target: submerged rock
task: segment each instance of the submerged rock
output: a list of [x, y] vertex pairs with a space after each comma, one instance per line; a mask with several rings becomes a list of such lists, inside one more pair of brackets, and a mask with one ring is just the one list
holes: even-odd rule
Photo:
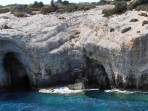
[[[65, 85], [77, 83], [81, 83], [84, 85], [83, 88], [92, 88], [109, 89], [116, 88], [121, 89], [148, 90], [148, 26], [146, 25], [142, 26], [142, 21], [146, 20], [147, 18], [143, 16], [139, 16], [141, 12], [134, 11], [130, 11], [125, 14], [120, 15], [116, 15], [110, 18], [106, 18], [101, 14], [102, 10], [106, 7], [98, 7], [88, 11], [82, 12], [84, 11], [69, 13], [62, 14], [38, 15], [34, 15], [30, 17], [22, 18], [17, 18], [9, 13], [0, 15], [0, 28], [1, 26], [0, 36], [0, 87], [6, 87], [11, 86], [18, 87], [28, 87], [27, 83], [32, 87], [49, 87], [57, 85]], [[120, 32], [126, 27], [131, 27], [131, 30], [125, 33]], [[128, 22], [132, 19], [137, 19], [137, 22]], [[5, 25], [10, 28], [1, 28]], [[112, 27], [115, 31], [110, 31]], [[66, 19], [58, 19], [62, 17]], [[12, 56], [8, 54], [13, 54], [13, 59]], [[140, 33], [136, 32], [140, 31]]]

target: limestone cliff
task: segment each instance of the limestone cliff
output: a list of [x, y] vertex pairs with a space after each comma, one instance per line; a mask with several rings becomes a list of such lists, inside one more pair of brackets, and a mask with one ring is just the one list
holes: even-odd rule
[[[31, 85], [31, 87], [48, 87], [56, 85], [64, 85], [82, 82], [86, 88], [95, 87], [105, 89], [111, 88], [143, 90], [148, 90], [148, 25], [142, 26], [142, 22], [148, 18], [138, 15], [143, 12], [129, 11], [124, 14], [120, 15], [115, 15], [109, 18], [105, 18], [101, 13], [103, 8], [107, 8], [110, 6], [102, 6], [91, 10], [83, 12], [83, 11], [71, 13], [59, 14], [42, 15], [40, 14], [29, 17], [23, 18], [17, 18], [9, 13], [0, 15], [0, 85], [2, 87], [11, 86], [16, 86]], [[138, 21], [130, 23], [131, 19], [137, 19]], [[122, 32], [127, 28], [126, 32]], [[28, 85], [27, 81], [30, 82]]]

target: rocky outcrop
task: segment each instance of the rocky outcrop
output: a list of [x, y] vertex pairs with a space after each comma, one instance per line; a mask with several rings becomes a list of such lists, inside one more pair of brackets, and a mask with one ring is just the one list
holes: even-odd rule
[[[71, 13], [60, 14], [40, 15], [35, 15], [30, 17], [22, 18], [17, 18], [9, 13], [0, 15], [0, 62], [0, 86], [2, 87], [13, 86], [26, 87], [27, 82], [28, 81], [31, 87], [50, 87], [56, 85], [64, 85], [76, 83], [83, 83], [83, 88], [98, 88], [102, 89], [117, 88], [121, 89], [148, 90], [148, 35], [147, 31], [148, 29], [148, 25], [142, 26], [142, 22], [148, 18], [138, 15], [142, 12], [130, 11], [124, 14], [120, 15], [115, 15], [109, 18], [105, 18], [101, 13], [102, 9], [110, 7], [111, 6], [102, 6], [91, 10]], [[122, 30], [131, 26], [131, 30], [122, 33]], [[138, 19], [138, 21], [130, 23], [131, 19]]]

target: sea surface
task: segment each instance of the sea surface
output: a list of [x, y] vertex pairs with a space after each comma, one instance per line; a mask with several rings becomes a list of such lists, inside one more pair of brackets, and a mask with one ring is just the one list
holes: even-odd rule
[[0, 91], [0, 111], [148, 111], [148, 93], [123, 93], [113, 92], [107, 91], [109, 92], [95, 91], [89, 91], [73, 94], [53, 94], [36, 92], [28, 91], [6, 91], [2, 90], [4, 91]]

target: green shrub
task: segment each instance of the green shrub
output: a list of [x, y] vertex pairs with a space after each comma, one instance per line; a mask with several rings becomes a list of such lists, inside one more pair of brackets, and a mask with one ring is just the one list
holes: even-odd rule
[[31, 8], [42, 8], [44, 6], [43, 2], [39, 2], [35, 1], [34, 4], [30, 5]]
[[124, 13], [127, 9], [127, 3], [124, 1], [119, 1], [114, 3], [115, 7], [113, 10], [114, 10], [114, 13], [119, 14]]
[[4, 9], [0, 9], [0, 13], [6, 13], [10, 11], [8, 8], [2, 8]]
[[56, 10], [55, 7], [49, 6], [43, 6], [45, 7], [41, 8], [40, 13], [45, 14], [47, 14], [55, 11]]
[[114, 4], [115, 6], [115, 8], [108, 10], [103, 10], [102, 12], [106, 18], [107, 17], [110, 16], [114, 14], [121, 14], [124, 13], [128, 8], [129, 10], [134, 9], [139, 10], [148, 11], [148, 0], [137, 0], [133, 2], [131, 2], [128, 6], [126, 2], [127, 1], [131, 1], [129, 0], [115, 0]]
[[66, 7], [64, 7], [66, 13], [67, 12], [72, 12], [77, 11], [78, 7], [76, 4], [72, 4], [70, 5], [66, 5]]
[[[57, 11], [60, 12], [69, 12], [80, 11], [85, 10], [83, 11], [89, 10], [96, 7], [96, 5], [92, 3], [79, 4], [73, 3], [68, 3], [66, 4], [62, 4], [62, 6], [60, 7], [58, 7]], [[64, 2], [63, 1], [63, 3], [64, 3]]]
[[148, 4], [148, 0], [136, 0], [135, 2], [131, 2], [128, 7], [128, 9], [131, 9], [129, 10], [134, 9], [140, 5], [144, 5]]
[[83, 11], [88, 10], [89, 10], [96, 7], [95, 6], [94, 4], [78, 4], [78, 10], [77, 8], [78, 11], [85, 10]]
[[13, 14], [17, 17], [27, 17], [27, 15], [23, 12], [16, 12]]
[[27, 13], [31, 15], [36, 15], [36, 13], [31, 11], [30, 13]]
[[114, 3], [115, 7], [113, 9], [107, 10], [106, 9], [101, 12], [105, 15], [103, 16], [107, 17], [110, 16], [114, 14], [120, 14], [124, 13], [127, 9], [127, 3], [124, 1], [117, 1], [115, 2]]
[[10, 10], [12, 13], [15, 12], [27, 12], [28, 10], [28, 6], [26, 5], [15, 5], [11, 7]]
[[76, 4], [67, 4], [69, 5], [65, 5], [58, 10], [61, 12], [72, 12], [77, 11], [78, 7]]
[[16, 16], [19, 17], [27, 17], [26, 13], [27, 14], [33, 15], [32, 11], [28, 5], [20, 5], [14, 4], [16, 5], [12, 5], [10, 9], [10, 12]]
[[104, 5], [107, 4], [107, 1], [103, 0], [99, 0], [101, 1], [97, 3], [100, 5]]
[[133, 28], [130, 27], [128, 27], [124, 29], [120, 32], [122, 33], [125, 33], [131, 30]]
[[28, 5], [28, 10], [31, 11], [40, 11], [42, 9], [40, 8], [33, 8], [29, 6]]
[[137, 6], [136, 10], [141, 11], [139, 10], [146, 11], [148, 12], [148, 4], [146, 5], [141, 5]]
[[68, 5], [69, 3], [69, 1], [63, 1], [62, 4], [64, 5]]
[[30, 11], [40, 11], [43, 6], [44, 8], [44, 6], [43, 2], [39, 2], [35, 1], [34, 3], [29, 5], [28, 7], [27, 5], [27, 10]]
[[103, 13], [105, 17], [108, 17], [114, 14], [114, 10], [112, 9], [109, 10], [105, 9], [102, 11], [102, 15]]

